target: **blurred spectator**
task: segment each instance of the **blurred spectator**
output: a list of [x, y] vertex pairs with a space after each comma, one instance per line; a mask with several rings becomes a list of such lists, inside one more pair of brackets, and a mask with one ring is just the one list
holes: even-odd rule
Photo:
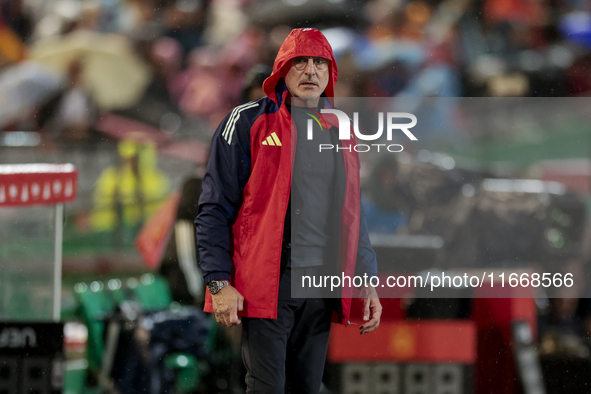
[[97, 231], [120, 231], [123, 226], [134, 227], [141, 225], [156, 209], [168, 194], [170, 188], [168, 178], [157, 168], [156, 157], [156, 151], [153, 145], [143, 145], [130, 140], [124, 140], [119, 143], [118, 148], [120, 163], [106, 168], [101, 174], [96, 182], [94, 193], [94, 207], [91, 219], [92, 227]]
[[205, 32], [207, 44], [212, 46], [221, 47], [230, 41], [242, 32], [247, 27], [248, 23], [246, 16], [241, 7], [243, 0], [218, 0], [212, 2], [210, 12], [208, 16], [208, 25]]
[[[146, 89], [144, 93], [143, 101], [150, 100], [164, 102], [168, 105], [176, 106], [175, 100], [173, 100], [172, 94], [174, 86], [174, 77], [181, 71], [182, 61], [182, 50], [178, 41], [167, 37], [164, 37], [153, 40], [146, 40], [140, 44], [140, 52], [147, 61], [152, 69], [152, 80]], [[141, 106], [140, 102], [137, 106]]]
[[410, 213], [409, 199], [403, 189], [398, 178], [398, 163], [396, 159], [388, 157], [379, 161], [375, 166], [370, 176], [366, 190], [369, 194], [369, 198], [363, 198], [363, 206], [365, 210], [368, 229], [370, 233], [385, 233], [390, 234], [400, 232], [407, 226]]
[[257, 99], [266, 96], [262, 89], [262, 85], [265, 79], [271, 75], [272, 69], [265, 65], [260, 64], [250, 69], [246, 76], [244, 80], [242, 93], [242, 97], [241, 102], [246, 103]]
[[547, 313], [540, 316], [538, 330], [539, 328], [540, 348], [541, 354], [561, 354], [570, 356], [583, 357], [589, 356], [589, 348], [586, 343], [583, 322], [576, 313], [579, 302], [579, 298], [551, 298], [549, 301], [549, 307]]
[[11, 28], [0, 21], [0, 68], [24, 60], [25, 56], [26, 47], [22, 40]]
[[190, 68], [187, 72], [186, 78], [188, 79], [187, 86], [179, 102], [181, 109], [186, 113], [192, 116], [207, 118], [212, 130], [216, 126], [232, 107], [231, 93], [226, 88], [226, 83], [219, 71], [219, 60], [217, 55], [212, 48], [200, 48], [193, 53], [190, 58]]
[[186, 80], [176, 78], [182, 70], [183, 64], [183, 50], [181, 44], [175, 39], [168, 37], [164, 37], [155, 41], [151, 49], [151, 57], [153, 65], [156, 70], [156, 78], [160, 78], [163, 85], [165, 85], [168, 91], [168, 95], [172, 101], [177, 102], [181, 95], [186, 85]]
[[184, 181], [178, 208], [173, 232], [165, 250], [159, 270], [160, 274], [167, 279], [174, 300], [182, 304], [199, 306], [202, 310], [205, 294], [205, 288], [202, 275], [198, 263], [198, 254], [195, 247], [195, 232], [193, 222], [198, 213], [198, 202], [202, 189], [202, 173], [196, 173]]
[[10, 27], [20, 38], [24, 42], [28, 41], [32, 33], [34, 25], [33, 21], [29, 14], [25, 11], [22, 0], [3, 0], [0, 4], [0, 18], [2, 22]]
[[75, 60], [69, 64], [66, 77], [67, 81], [66, 90], [60, 92], [49, 101], [42, 109], [43, 114], [40, 120], [40, 126], [44, 129], [48, 130], [55, 140], [66, 142], [71, 142], [80, 141], [85, 139], [97, 116], [97, 109], [89, 91], [84, 86], [82, 80], [82, 60]]
[[173, 0], [165, 2], [164, 17], [164, 34], [169, 37], [176, 39], [182, 46], [184, 55], [188, 54], [191, 50], [202, 45], [203, 41], [202, 37], [203, 33], [205, 20], [209, 11], [210, 0]]

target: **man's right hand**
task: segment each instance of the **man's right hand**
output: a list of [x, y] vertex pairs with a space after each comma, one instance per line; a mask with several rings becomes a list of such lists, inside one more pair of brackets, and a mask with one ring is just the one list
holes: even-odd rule
[[228, 285], [215, 294], [212, 294], [212, 304], [216, 319], [217, 322], [229, 327], [240, 324], [241, 321], [237, 314], [237, 311], [242, 311], [244, 298], [233, 286]]

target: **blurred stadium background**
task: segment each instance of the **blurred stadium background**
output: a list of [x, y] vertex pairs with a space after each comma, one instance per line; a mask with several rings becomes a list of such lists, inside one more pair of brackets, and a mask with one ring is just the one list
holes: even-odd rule
[[[240, 331], [219, 329], [199, 309], [204, 289], [196, 264], [192, 226], [210, 139], [218, 123], [236, 105], [261, 96], [260, 85], [285, 37], [293, 27], [316, 27], [323, 31], [333, 47], [339, 66], [338, 97], [387, 98], [413, 104], [434, 126], [395, 160], [373, 156], [363, 162], [364, 199], [378, 254], [386, 261], [492, 268], [521, 269], [557, 273], [574, 272], [579, 285], [567, 291], [507, 294], [507, 298], [485, 298], [482, 294], [447, 300], [400, 298], [384, 300], [385, 312], [381, 333], [362, 341], [337, 328], [333, 332], [323, 393], [590, 393], [591, 337], [589, 210], [591, 187], [591, 61], [591, 3], [578, 0], [0, 0], [0, 164], [71, 163], [78, 169], [77, 200], [66, 205], [63, 224], [62, 321], [65, 325], [65, 347], [57, 352], [67, 367], [61, 381], [37, 373], [39, 392], [112, 392], [243, 393], [243, 371], [237, 346]], [[53, 210], [0, 208], [0, 350], [0, 392], [17, 393], [27, 380], [15, 372], [30, 365], [2, 353], [10, 322], [47, 320], [46, 304], [33, 301], [52, 292], [34, 284], [43, 280], [42, 262], [53, 258]], [[37, 263], [39, 269], [35, 276], [22, 276], [22, 268]], [[385, 272], [395, 272], [399, 267], [385, 267]], [[518, 183], [521, 178], [539, 183]]]

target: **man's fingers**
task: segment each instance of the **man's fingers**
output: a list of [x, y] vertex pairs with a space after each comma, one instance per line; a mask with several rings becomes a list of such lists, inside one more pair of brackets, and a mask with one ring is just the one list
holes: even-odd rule
[[244, 308], [244, 297], [233, 287], [230, 285], [221, 289], [219, 292], [212, 296], [213, 300], [213, 308], [216, 314], [216, 321], [221, 324], [225, 325], [229, 327], [240, 324], [241, 320], [238, 316], [238, 311], [242, 311]]
[[236, 309], [232, 310], [231, 318], [230, 322], [234, 325], [238, 325], [241, 323], [241, 319], [237, 316], [237, 311], [242, 311], [243, 309], [243, 304], [244, 298], [241, 296], [239, 296], [236, 301]]
[[378, 306], [376, 306], [373, 308], [372, 309], [372, 316], [377, 317], [378, 321], [381, 317], [382, 311], [381, 304], [378, 308]]
[[237, 314], [237, 308], [235, 307], [233, 308], [231, 308], [228, 321], [229, 321], [229, 325], [232, 326], [230, 325], [240, 324], [240, 320]]
[[227, 320], [225, 315], [221, 314], [220, 314], [219, 318], [215, 320], [217, 320], [219, 324], [223, 325], [228, 326]]
[[241, 322], [236, 313], [232, 314], [234, 315], [228, 314], [224, 314], [223, 316], [218, 322], [223, 325], [230, 327], [239, 324]]
[[362, 330], [366, 329], [371, 326], [379, 322], [379, 318], [373, 317], [368, 321], [360, 326], [359, 329]]
[[241, 323], [241, 319], [236, 315], [231, 319], [229, 326], [239, 325]]
[[361, 331], [361, 335], [362, 334], [368, 333], [376, 329], [379, 325], [379, 319], [375, 317], [374, 316], [371, 320], [364, 324], [360, 327]]
[[382, 312], [382, 307], [377, 298], [369, 298], [365, 300], [364, 309], [364, 320], [369, 320], [365, 318], [365, 316], [371, 316], [370, 320], [360, 326], [360, 334], [368, 333], [376, 329], [379, 325], [380, 320]]

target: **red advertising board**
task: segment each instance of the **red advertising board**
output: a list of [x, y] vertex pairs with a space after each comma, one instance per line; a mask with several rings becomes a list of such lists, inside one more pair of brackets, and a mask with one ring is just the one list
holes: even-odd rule
[[60, 203], [70, 202], [76, 200], [77, 190], [78, 172], [72, 164], [19, 164], [15, 165], [0, 165], [0, 207], [16, 207], [36, 205], [54, 205]]
[[448, 362], [468, 364], [474, 363], [476, 359], [476, 328], [474, 323], [469, 321], [454, 321], [432, 320], [417, 322], [410, 321], [382, 322], [379, 328], [373, 332], [363, 335], [359, 335], [358, 325], [352, 325], [346, 328], [339, 325], [333, 325], [331, 332], [328, 357], [330, 361], [335, 363], [352, 362], [429, 362], [433, 363]]

